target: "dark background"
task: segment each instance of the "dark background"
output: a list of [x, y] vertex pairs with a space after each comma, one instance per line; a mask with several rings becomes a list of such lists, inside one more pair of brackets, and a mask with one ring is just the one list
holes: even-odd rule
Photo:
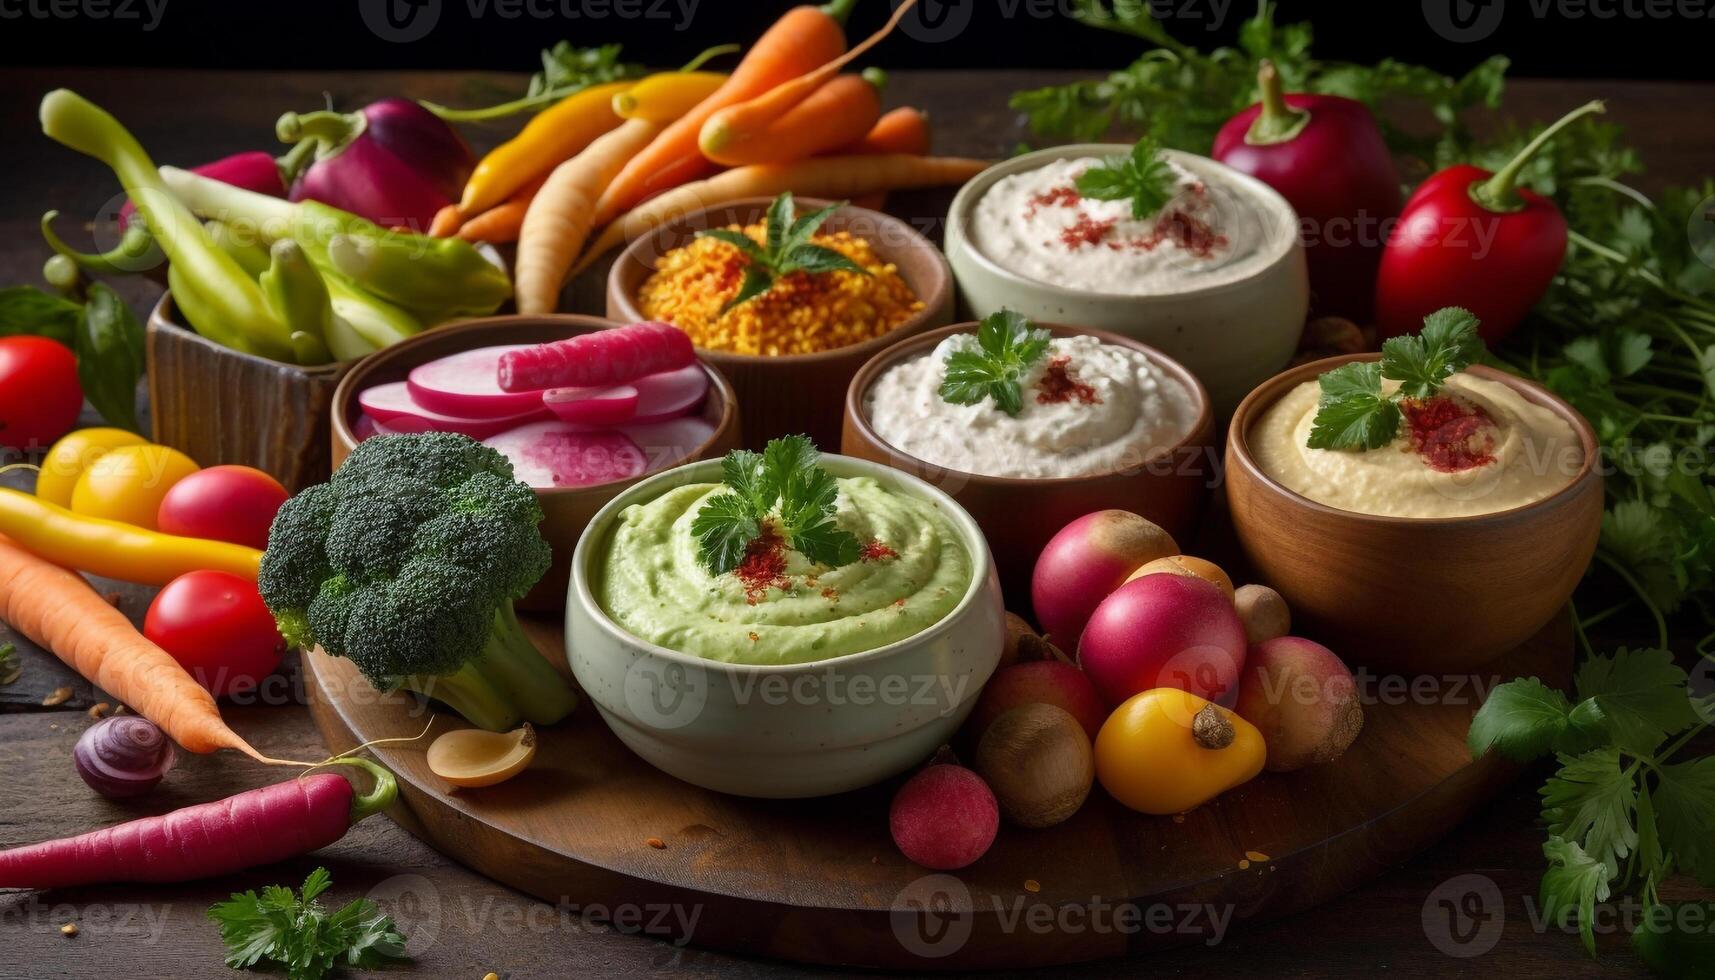
[[[792, 0], [697, 0], [688, 23], [681, 10], [693, 0], [72, 0], [0, 0], [0, 64], [287, 69], [385, 68], [533, 70], [538, 50], [564, 37], [581, 46], [621, 41], [629, 58], [658, 66], [676, 65], [710, 44], [752, 41]], [[1276, 21], [1314, 20], [1319, 58], [1370, 63], [1386, 56], [1458, 73], [1494, 52], [1510, 55], [1517, 76], [1707, 79], [1715, 76], [1715, 0], [1485, 0], [1375, 0], [1343, 3], [1285, 0]], [[1082, 27], [1063, 15], [1073, 0], [922, 0], [928, 24], [966, 24], [951, 40], [932, 43], [906, 35], [889, 39], [867, 63], [899, 68], [1118, 68], [1143, 49], [1136, 39]], [[1255, 9], [1254, 0], [1151, 0], [1177, 36], [1202, 46], [1230, 42]], [[434, 26], [418, 40], [391, 40], [365, 25], [392, 6], [405, 34], [431, 20]], [[1496, 16], [1499, 23], [1468, 41], [1451, 40], [1431, 24]], [[860, 0], [852, 21], [853, 34], [868, 33], [885, 18], [894, 0]], [[1693, 107], [1707, 121], [1710, 106]], [[414, 22], [403, 16], [418, 5]]]

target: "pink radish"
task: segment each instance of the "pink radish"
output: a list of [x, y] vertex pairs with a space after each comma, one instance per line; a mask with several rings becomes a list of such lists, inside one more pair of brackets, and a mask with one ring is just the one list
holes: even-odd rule
[[512, 462], [516, 478], [535, 488], [580, 487], [633, 478], [647, 471], [648, 461], [639, 445], [620, 432], [598, 430], [560, 421], [549, 421], [523, 426], [484, 440], [484, 444], [498, 450]]
[[608, 388], [572, 388], [552, 389], [544, 393], [543, 400], [547, 408], [562, 420], [586, 426], [608, 426], [628, 422], [636, 416], [639, 408], [639, 389], [630, 385], [620, 385]]
[[641, 449], [647, 462], [647, 471], [652, 472], [676, 466], [688, 459], [714, 436], [715, 427], [702, 418], [681, 416], [667, 421], [628, 425], [619, 430]]
[[522, 393], [538, 389], [575, 387], [598, 388], [630, 383], [644, 376], [685, 367], [695, 361], [695, 350], [686, 333], [668, 324], [648, 322], [594, 332], [542, 345], [508, 350], [498, 360], [498, 383], [501, 391]]
[[542, 419], [547, 414], [539, 408], [519, 415], [495, 418], [464, 418], [435, 412], [421, 406], [412, 395], [407, 382], [395, 382], [367, 388], [358, 395], [359, 404], [369, 418], [391, 431], [409, 433], [437, 431], [459, 433], [480, 440], [515, 427]]
[[632, 385], [640, 392], [637, 413], [632, 425], [669, 420], [686, 414], [700, 405], [710, 386], [708, 371], [700, 363], [692, 363], [680, 369], [656, 373], [637, 380]]
[[499, 362], [507, 353], [530, 349], [526, 344], [480, 348], [451, 355], [417, 367], [410, 372], [407, 381], [412, 398], [420, 406], [433, 412], [468, 419], [513, 417], [541, 408], [541, 390], [519, 391], [503, 391], [497, 382]]
[[360, 414], [357, 420], [352, 424], [351, 429], [355, 441], [360, 443], [372, 437], [382, 433], [374, 419], [366, 414]]
[[163, 815], [137, 819], [70, 838], [39, 843], [0, 852], [0, 888], [54, 888], [115, 882], [179, 882], [219, 876], [289, 858], [329, 845], [343, 837], [350, 825], [392, 804], [397, 789], [393, 774], [365, 760], [343, 759], [338, 762], [368, 769], [376, 787], [360, 797], [344, 777], [324, 772], [237, 794], [224, 800], [192, 806]]

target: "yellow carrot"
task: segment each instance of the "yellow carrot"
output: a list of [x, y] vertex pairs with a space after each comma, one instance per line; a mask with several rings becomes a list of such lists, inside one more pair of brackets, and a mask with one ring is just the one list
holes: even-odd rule
[[500, 204], [534, 178], [543, 177], [554, 167], [577, 153], [599, 136], [616, 127], [621, 120], [612, 111], [612, 98], [636, 83], [625, 81], [596, 85], [569, 96], [533, 118], [516, 137], [493, 150], [479, 162], [466, 184], [459, 206], [467, 219]]
[[639, 119], [664, 124], [676, 120], [690, 108], [683, 105], [688, 98], [692, 107], [710, 96], [724, 84], [728, 77], [725, 73], [693, 71], [660, 73], [640, 81], [630, 89], [614, 96], [612, 106], [616, 115], [625, 120]]

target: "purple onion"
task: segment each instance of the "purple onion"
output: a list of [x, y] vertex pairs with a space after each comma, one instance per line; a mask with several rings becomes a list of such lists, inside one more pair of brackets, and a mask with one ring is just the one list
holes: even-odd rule
[[314, 162], [300, 174], [288, 193], [292, 201], [315, 200], [359, 215], [386, 227], [402, 227], [426, 234], [437, 210], [458, 200], [476, 162], [467, 144], [450, 125], [414, 101], [387, 97], [351, 114], [334, 112], [285, 113], [276, 124], [277, 136], [288, 143], [312, 138], [321, 144]]
[[145, 719], [134, 715], [106, 717], [82, 733], [73, 750], [74, 763], [80, 776], [95, 791], [108, 798], [119, 799], [140, 795], [154, 788], [172, 767], [176, 758], [176, 751], [172, 743], [157, 726]]

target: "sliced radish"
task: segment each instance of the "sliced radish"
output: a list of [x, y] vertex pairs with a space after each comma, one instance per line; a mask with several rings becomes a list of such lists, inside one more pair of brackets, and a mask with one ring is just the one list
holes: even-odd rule
[[506, 392], [523, 392], [535, 389], [574, 387], [603, 387], [631, 383], [650, 374], [678, 369], [695, 361], [695, 350], [686, 333], [671, 325], [654, 321], [602, 330], [510, 352], [499, 359], [498, 386]]
[[552, 389], [543, 393], [543, 402], [551, 412], [562, 420], [586, 426], [610, 426], [628, 422], [639, 413], [639, 389], [629, 384], [606, 388], [570, 388]]
[[641, 449], [647, 461], [647, 470], [652, 472], [676, 466], [690, 458], [697, 449], [714, 436], [715, 427], [702, 418], [681, 416], [667, 421], [626, 426], [619, 430]]
[[360, 443], [380, 433], [379, 427], [373, 418], [366, 414], [361, 414], [351, 428], [354, 440]]
[[594, 431], [561, 421], [546, 421], [519, 427], [484, 440], [484, 444], [501, 452], [512, 462], [516, 477], [534, 488], [575, 487], [588, 486], [636, 477], [647, 471], [648, 462], [642, 449], [626, 435], [616, 431]]
[[469, 419], [518, 417], [542, 406], [541, 390], [510, 392], [501, 389], [498, 379], [498, 364], [502, 356], [510, 352], [529, 349], [529, 345], [509, 345], [474, 349], [445, 357], [420, 366], [410, 371], [407, 382], [413, 400], [424, 409], [447, 416]]
[[541, 420], [546, 414], [540, 407], [522, 414], [495, 418], [466, 418], [433, 411], [421, 405], [407, 382], [395, 382], [371, 387], [359, 393], [358, 400], [365, 413], [375, 421], [396, 432], [447, 432], [460, 433], [480, 440], [518, 426]]
[[640, 424], [663, 421], [684, 415], [700, 405], [710, 386], [708, 372], [701, 364], [693, 363], [680, 369], [652, 374], [632, 383], [639, 393], [636, 415], [631, 424]]

